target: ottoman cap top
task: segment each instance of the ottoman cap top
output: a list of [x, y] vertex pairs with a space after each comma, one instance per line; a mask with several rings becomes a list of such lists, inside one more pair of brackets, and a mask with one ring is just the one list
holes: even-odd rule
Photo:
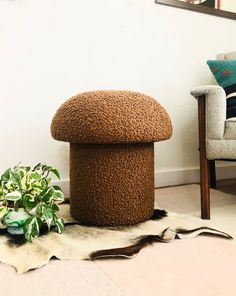
[[161, 141], [170, 138], [172, 131], [172, 127], [170, 119], [166, 111], [157, 101], [150, 97], [140, 93], [128, 91], [107, 91], [101, 90], [84, 93], [74, 96], [62, 104], [54, 116], [51, 126], [51, 135], [57, 140], [73, 143], [99, 144], [151, 142]]

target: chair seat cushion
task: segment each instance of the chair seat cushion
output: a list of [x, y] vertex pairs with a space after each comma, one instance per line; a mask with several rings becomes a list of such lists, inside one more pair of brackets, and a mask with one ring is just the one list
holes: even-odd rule
[[232, 117], [234, 118], [227, 119], [225, 122], [225, 130], [224, 139], [227, 140], [236, 140], [236, 117]]
[[206, 141], [207, 151], [207, 159], [211, 160], [224, 159], [231, 159], [235, 160], [236, 158], [236, 140], [233, 140], [224, 139], [220, 140], [208, 140]]

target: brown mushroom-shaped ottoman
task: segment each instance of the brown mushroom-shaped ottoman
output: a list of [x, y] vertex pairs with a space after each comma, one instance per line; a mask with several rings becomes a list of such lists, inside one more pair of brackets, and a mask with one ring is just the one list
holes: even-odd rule
[[71, 215], [82, 223], [91, 225], [104, 226], [132, 225], [147, 220], [153, 215], [154, 209], [154, 142], [169, 139], [172, 133], [172, 127], [170, 119], [164, 108], [152, 98], [140, 93], [127, 91], [95, 91], [79, 94], [66, 101], [57, 111], [52, 121], [51, 130], [52, 135], [56, 140], [70, 142], [70, 185]]

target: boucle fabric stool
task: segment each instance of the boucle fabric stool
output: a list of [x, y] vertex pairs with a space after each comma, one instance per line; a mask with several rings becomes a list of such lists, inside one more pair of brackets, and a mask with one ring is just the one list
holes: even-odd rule
[[66, 101], [58, 110], [54, 116], [51, 126], [51, 134], [56, 140], [70, 142], [70, 183], [71, 215], [80, 222], [91, 225], [104, 226], [132, 225], [147, 220], [153, 215], [154, 209], [154, 142], [168, 139], [172, 133], [172, 127], [170, 119], [164, 108], [152, 98], [140, 93], [125, 91], [95, 91], [79, 94]]

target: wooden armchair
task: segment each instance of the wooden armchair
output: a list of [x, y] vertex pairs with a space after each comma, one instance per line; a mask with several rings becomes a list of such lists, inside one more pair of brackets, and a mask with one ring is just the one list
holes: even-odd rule
[[[226, 119], [226, 95], [224, 90], [222, 87], [215, 85], [209, 85], [207, 86], [199, 87], [191, 91], [191, 93], [198, 101], [198, 111], [199, 133], [199, 143], [200, 165], [201, 204], [201, 215], [202, 219], [210, 219], [210, 187], [215, 189], [216, 185], [215, 164], [215, 160], [236, 160], [236, 118]], [[221, 59], [236, 59], [236, 51], [228, 54], [220, 55], [216, 58]]]

